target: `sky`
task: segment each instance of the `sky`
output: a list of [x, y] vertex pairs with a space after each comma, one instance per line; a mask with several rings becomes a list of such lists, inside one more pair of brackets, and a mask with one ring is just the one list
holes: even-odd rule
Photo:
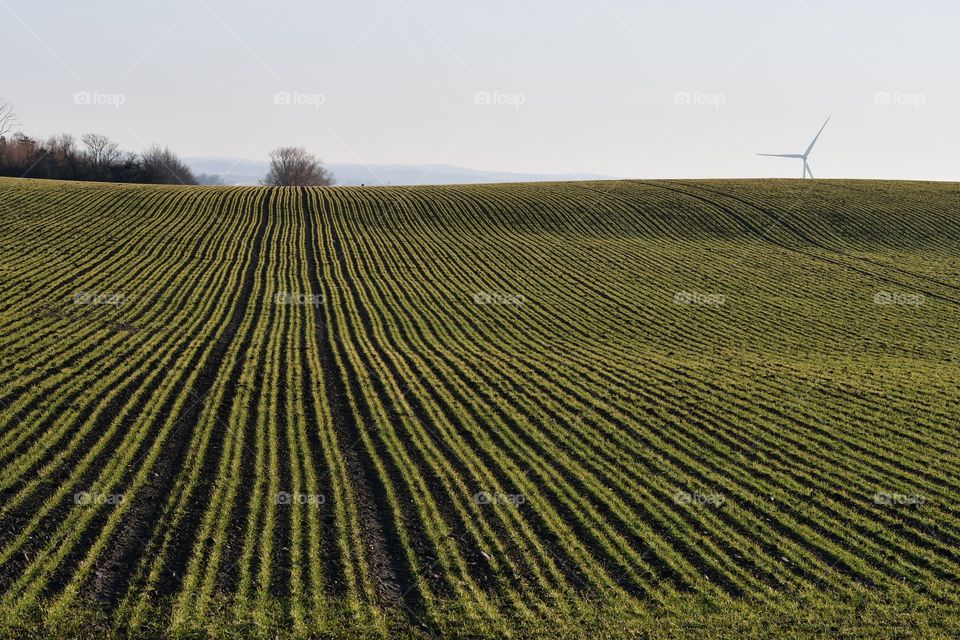
[[107, 134], [130, 151], [163, 142], [185, 157], [211, 156], [262, 160], [274, 146], [300, 144], [330, 163], [447, 164], [487, 170], [550, 173], [594, 173], [628, 178], [800, 177], [800, 160], [757, 157], [755, 153], [802, 153], [828, 115], [832, 118], [809, 158], [816, 177], [960, 180], [960, 3], [944, 1], [744, 0], [720, 3], [703, 0], [486, 0], [363, 0], [359, 2], [180, 0], [162, 2], [0, 0], [0, 97], [14, 104], [25, 132], [37, 136], [94, 131]]

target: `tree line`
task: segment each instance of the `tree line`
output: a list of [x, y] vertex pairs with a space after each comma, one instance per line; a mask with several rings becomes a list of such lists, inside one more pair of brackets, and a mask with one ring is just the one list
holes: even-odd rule
[[[91, 133], [82, 135], [78, 142], [72, 135], [62, 134], [39, 140], [14, 130], [20, 123], [11, 105], [0, 99], [0, 176], [70, 180], [134, 183], [195, 185], [200, 184], [224, 184], [219, 176], [197, 175], [167, 146], [153, 145], [140, 154], [121, 150], [118, 144], [101, 134]], [[333, 174], [323, 166], [321, 161], [301, 147], [281, 147], [271, 152], [269, 170], [261, 184], [272, 186], [327, 186], [336, 183]]]

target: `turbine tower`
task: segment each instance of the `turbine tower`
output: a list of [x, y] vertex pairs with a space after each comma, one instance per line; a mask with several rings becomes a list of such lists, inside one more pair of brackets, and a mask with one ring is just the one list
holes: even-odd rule
[[810, 179], [814, 178], [807, 159], [814, 146], [830, 119], [829, 116], [803, 154], [756, 154], [760, 156], [790, 158], [801, 159], [803, 164], [803, 169], [802, 178], [806, 178], [809, 174]]

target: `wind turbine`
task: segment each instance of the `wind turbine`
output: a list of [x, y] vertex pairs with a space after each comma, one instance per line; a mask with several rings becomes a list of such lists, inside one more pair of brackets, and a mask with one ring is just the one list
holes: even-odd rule
[[807, 159], [814, 146], [830, 119], [829, 116], [803, 154], [756, 154], [762, 156], [788, 158], [802, 159], [803, 165], [803, 171], [802, 178], [806, 178], [808, 174], [812, 180], [814, 177], [808, 163]]

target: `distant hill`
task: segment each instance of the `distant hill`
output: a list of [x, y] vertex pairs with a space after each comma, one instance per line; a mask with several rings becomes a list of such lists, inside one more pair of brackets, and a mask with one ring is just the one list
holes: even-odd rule
[[[612, 176], [583, 173], [553, 174], [541, 174], [478, 170], [449, 165], [408, 165], [332, 163], [326, 165], [334, 172], [338, 185], [348, 186], [364, 184], [372, 186], [434, 184], [469, 184], [589, 180], [608, 179]], [[264, 161], [211, 157], [186, 158], [188, 164], [194, 172], [221, 176], [226, 184], [243, 185], [256, 185], [267, 171], [268, 163]]]

